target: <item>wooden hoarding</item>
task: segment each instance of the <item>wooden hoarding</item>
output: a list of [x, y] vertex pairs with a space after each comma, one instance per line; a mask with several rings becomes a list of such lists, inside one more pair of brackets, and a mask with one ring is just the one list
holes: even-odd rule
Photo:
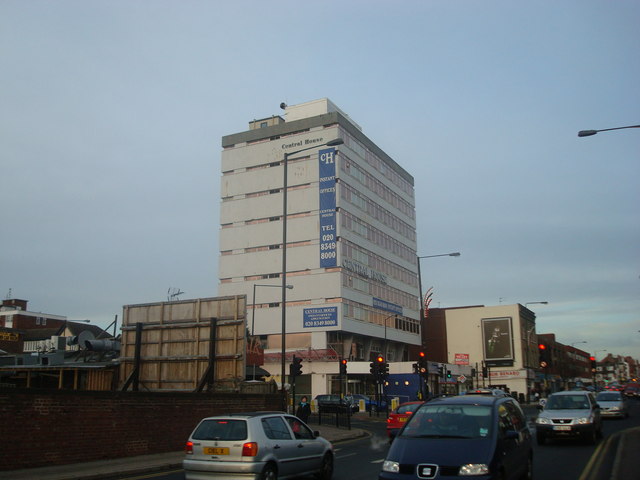
[[[210, 298], [123, 306], [120, 387], [128, 386], [127, 381], [137, 376], [137, 388], [142, 391], [195, 391], [207, 372], [211, 373], [209, 389], [224, 391], [234, 390], [245, 377], [246, 323], [246, 295], [238, 296]], [[136, 338], [138, 330], [140, 334], [138, 362], [136, 360]], [[210, 338], [216, 339], [212, 345]], [[209, 353], [213, 352], [212, 362]], [[212, 323], [216, 328], [211, 330]]]

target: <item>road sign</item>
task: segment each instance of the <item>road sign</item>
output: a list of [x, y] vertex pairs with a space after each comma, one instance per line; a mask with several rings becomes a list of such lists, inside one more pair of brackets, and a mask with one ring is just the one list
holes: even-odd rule
[[466, 381], [466, 377], [467, 376], [461, 375], [457, 377], [458, 382], [463, 383], [467, 382]]

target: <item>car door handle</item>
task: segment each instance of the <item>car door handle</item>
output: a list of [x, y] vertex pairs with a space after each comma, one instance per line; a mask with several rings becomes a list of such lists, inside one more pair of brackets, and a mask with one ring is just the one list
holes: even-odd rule
[[298, 448], [302, 448], [305, 446], [301, 443], [297, 445]]
[[279, 449], [281, 448], [279, 444], [275, 444], [273, 448], [275, 449]]

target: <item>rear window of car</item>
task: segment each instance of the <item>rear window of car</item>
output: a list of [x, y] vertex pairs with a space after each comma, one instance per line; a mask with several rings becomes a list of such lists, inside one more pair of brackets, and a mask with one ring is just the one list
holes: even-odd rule
[[204, 420], [196, 429], [192, 436], [194, 440], [211, 440], [232, 441], [243, 440], [247, 439], [247, 425], [245, 420], [223, 419], [225, 420]]
[[402, 405], [398, 407], [396, 413], [401, 414], [408, 413], [412, 413], [416, 411], [421, 405], [422, 404], [411, 404], [407, 405]]

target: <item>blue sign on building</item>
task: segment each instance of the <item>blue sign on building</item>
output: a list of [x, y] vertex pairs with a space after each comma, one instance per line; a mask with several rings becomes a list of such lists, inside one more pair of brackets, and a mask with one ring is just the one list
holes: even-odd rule
[[373, 301], [372, 306], [376, 308], [400, 315], [403, 313], [403, 309], [401, 305], [394, 304], [379, 298], [373, 297]]
[[336, 206], [336, 181], [335, 148], [327, 148], [319, 151], [318, 157], [319, 163], [319, 200], [320, 232], [320, 267], [324, 268], [337, 266], [337, 249]]

